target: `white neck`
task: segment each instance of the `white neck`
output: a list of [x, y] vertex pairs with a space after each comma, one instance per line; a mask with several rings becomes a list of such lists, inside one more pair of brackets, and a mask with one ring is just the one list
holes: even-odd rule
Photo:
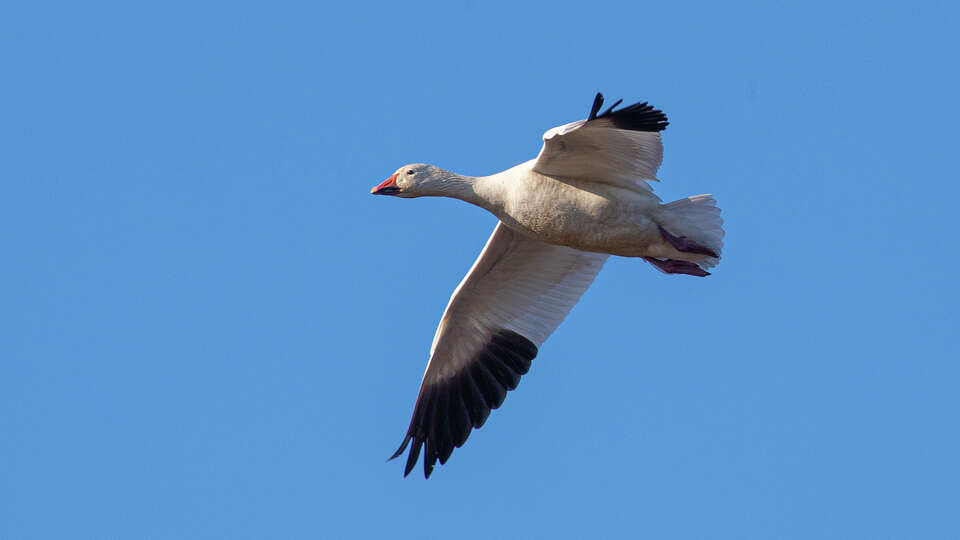
[[431, 189], [423, 195], [430, 196], [441, 196], [459, 199], [496, 213], [498, 197], [497, 182], [491, 177], [474, 177], [461, 175], [439, 168], [435, 168], [431, 179], [437, 182], [431, 182]]

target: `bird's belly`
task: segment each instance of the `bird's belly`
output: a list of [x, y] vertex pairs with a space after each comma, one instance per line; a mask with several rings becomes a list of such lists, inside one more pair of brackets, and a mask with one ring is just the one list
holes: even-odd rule
[[587, 191], [566, 186], [558, 190], [539, 190], [523, 198], [524, 203], [514, 208], [508, 208], [504, 216], [498, 216], [505, 224], [528, 236], [547, 243], [566, 246], [583, 250], [625, 256], [646, 256], [651, 245], [662, 241], [651, 214], [658, 205], [654, 199], [648, 197], [638, 200], [631, 200], [633, 193], [612, 193], [608, 190]]

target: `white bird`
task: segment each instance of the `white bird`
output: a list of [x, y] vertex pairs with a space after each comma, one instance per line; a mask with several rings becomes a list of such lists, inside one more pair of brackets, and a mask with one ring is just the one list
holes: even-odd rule
[[653, 180], [663, 158], [660, 132], [669, 124], [665, 115], [645, 102], [614, 110], [622, 100], [598, 114], [604, 99], [598, 92], [587, 119], [556, 127], [543, 134], [544, 144], [537, 158], [488, 177], [468, 177], [425, 164], [404, 165], [386, 180], [370, 190], [373, 194], [401, 197], [442, 196], [460, 199], [488, 210], [500, 220], [477, 260], [453, 293], [436, 331], [409, 428], [393, 460], [413, 441], [403, 474], [410, 474], [424, 446], [424, 474], [428, 479], [437, 461], [444, 465], [454, 449], [463, 445], [472, 428], [480, 428], [529, 369], [539, 347], [557, 327], [593, 281], [610, 254], [642, 258], [664, 273], [707, 276], [720, 259], [724, 233], [720, 211], [711, 195], [697, 195], [662, 205], [646, 181]]

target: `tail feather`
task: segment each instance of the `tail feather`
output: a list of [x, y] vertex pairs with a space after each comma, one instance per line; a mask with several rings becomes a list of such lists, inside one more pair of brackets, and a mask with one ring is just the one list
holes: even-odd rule
[[662, 227], [671, 234], [706, 250], [694, 251], [690, 254], [696, 257], [695, 263], [702, 268], [709, 268], [717, 265], [722, 252], [724, 232], [722, 227], [723, 223], [720, 208], [716, 206], [716, 201], [709, 193], [685, 198], [664, 205], [660, 218]]

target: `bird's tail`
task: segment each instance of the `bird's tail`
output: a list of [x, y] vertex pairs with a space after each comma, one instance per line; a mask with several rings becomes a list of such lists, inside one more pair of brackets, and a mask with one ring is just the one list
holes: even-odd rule
[[724, 232], [722, 227], [723, 223], [720, 210], [711, 194], [704, 194], [685, 198], [663, 205], [659, 220], [662, 234], [666, 240], [685, 255], [684, 261], [665, 259], [648, 259], [656, 268], [668, 273], [681, 273], [704, 276], [709, 274], [706, 269], [717, 265], [722, 253]]

